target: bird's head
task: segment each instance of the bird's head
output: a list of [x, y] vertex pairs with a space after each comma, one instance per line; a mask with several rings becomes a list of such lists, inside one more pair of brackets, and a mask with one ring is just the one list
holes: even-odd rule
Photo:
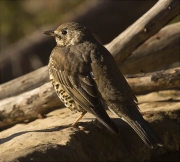
[[69, 23], [65, 23], [59, 26], [56, 30], [52, 31], [45, 31], [43, 34], [49, 35], [55, 37], [55, 41], [56, 40], [58, 46], [65, 46], [74, 45], [84, 41], [87, 39], [93, 39], [93, 37], [92, 35], [87, 28], [83, 26], [78, 23], [74, 22], [67, 22]]

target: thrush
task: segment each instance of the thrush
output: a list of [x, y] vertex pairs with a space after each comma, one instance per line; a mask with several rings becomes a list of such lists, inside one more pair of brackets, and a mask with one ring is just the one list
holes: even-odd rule
[[115, 114], [130, 125], [149, 148], [155, 148], [158, 146], [163, 146], [163, 143], [161, 139], [144, 119], [139, 111], [137, 103], [137, 99], [126, 80], [119, 69], [113, 57], [108, 50], [95, 39], [90, 31], [84, 26], [78, 23], [72, 22], [61, 24], [55, 31], [46, 31], [45, 34], [55, 37], [57, 45], [52, 51], [50, 57], [48, 67], [49, 65], [49, 71], [50, 79], [58, 96], [65, 105], [65, 106], [74, 111], [82, 112], [80, 116], [72, 125], [76, 126], [79, 120], [88, 112], [92, 114], [104, 125], [113, 132], [117, 134], [119, 133], [119, 129], [113, 121], [107, 114], [105, 109], [108, 108], [111, 112]]

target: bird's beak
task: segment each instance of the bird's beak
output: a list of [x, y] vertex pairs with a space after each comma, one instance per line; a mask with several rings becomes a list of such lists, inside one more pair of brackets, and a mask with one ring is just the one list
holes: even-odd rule
[[42, 33], [44, 34], [55, 37], [57, 35], [53, 32], [55, 31], [46, 31]]

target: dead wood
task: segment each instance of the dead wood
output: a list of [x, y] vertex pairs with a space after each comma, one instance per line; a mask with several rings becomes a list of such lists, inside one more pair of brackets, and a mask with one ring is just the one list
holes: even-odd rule
[[[165, 27], [152, 37], [149, 39], [132, 53], [132, 55], [123, 62], [118, 64], [123, 74], [132, 74], [139, 73], [141, 70], [145, 72], [150, 72], [164, 69], [168, 69], [172, 64], [178, 62], [179, 60], [180, 48], [179, 44], [180, 36], [180, 21], [179, 23], [175, 23], [167, 26]], [[176, 66], [180, 66], [180, 62], [179, 61], [179, 65]]]
[[[53, 109], [60, 107], [62, 104], [56, 94], [50, 82], [47, 83], [37, 88], [27, 92], [20, 94], [20, 95], [0, 100], [0, 127], [3, 127], [11, 125], [26, 120], [31, 120], [37, 118], [38, 118], [38, 114], [43, 114], [43, 113], [51, 111]], [[180, 83], [180, 68], [175, 68], [173, 69], [166, 70], [164, 71], [160, 71], [152, 73], [143, 74], [135, 75], [131, 75], [127, 76], [127, 80], [129, 83], [133, 91], [137, 94], [139, 94], [152, 91], [156, 91], [164, 89], [175, 88], [179, 87]], [[170, 103], [170, 106], [175, 104], [179, 106], [179, 103]]]
[[13, 96], [18, 95], [21, 93], [31, 90], [40, 86], [49, 81], [48, 72], [48, 68], [46, 65], [45, 67], [39, 68], [39, 69], [35, 71], [22, 76], [8, 82], [0, 85], [0, 100], [5, 98]]
[[40, 116], [55, 109], [60, 107], [62, 104], [56, 94], [50, 82], [45, 84], [37, 88], [27, 92], [21, 94], [17, 96], [7, 98], [3, 100], [0, 100], [0, 126], [1, 130], [4, 127], [10, 126], [19, 122], [23, 122], [29, 120], [37, 119]]
[[107, 45], [106, 46], [106, 47], [113, 55], [118, 63], [122, 62], [123, 61], [132, 54], [133, 51], [152, 36], [155, 34], [171, 20], [179, 14], [179, 3], [178, 1], [170, 0], [159, 0], [151, 9], [140, 18], [132, 25]]
[[[38, 114], [42, 114], [60, 106], [62, 104], [55, 93], [50, 83], [49, 83], [47, 67], [44, 67], [31, 73], [18, 78], [11, 81], [0, 86], [0, 100], [0, 110], [0, 127], [5, 127], [26, 120], [31, 120], [37, 118]], [[116, 38], [108, 45], [106, 46], [110, 52], [114, 55], [118, 62], [122, 62], [126, 58], [139, 46], [146, 40], [158, 31], [169, 21], [177, 15], [179, 11], [177, 9], [177, 1], [167, 0], [161, 0], [150, 10], [142, 17], [125, 31]], [[180, 68], [175, 68], [169, 70], [137, 75], [131, 75], [127, 76], [127, 80], [135, 93], [138, 94], [161, 90], [166, 89], [179, 87], [180, 81]], [[169, 46], [174, 44], [177, 45], [174, 41], [175, 39], [177, 41], [179, 31], [177, 27], [179, 23], [176, 24], [176, 26], [172, 26], [167, 27], [156, 35], [146, 42], [156, 44], [157, 39], [154, 39], [163, 32], [168, 30], [167, 35], [162, 38], [161, 44], [163, 44], [163, 38], [168, 40], [165, 44], [165, 48], [168, 46], [168, 48], [175, 46]], [[132, 57], [137, 57], [137, 61], [142, 52], [139, 55], [138, 51], [139, 49], [146, 50], [142, 47], [147, 45], [143, 44]], [[169, 31], [174, 27], [176, 27], [176, 31], [174, 33]], [[144, 59], [148, 59], [149, 55], [144, 55]], [[159, 55], [159, 59], [162, 59], [163, 55]], [[173, 39], [168, 39], [171, 35]], [[161, 47], [158, 51], [162, 51]], [[151, 51], [153, 48], [151, 46]]]
[[126, 78], [132, 89], [135, 93], [136, 94], [148, 93], [149, 92], [161, 90], [173, 88], [180, 88], [180, 67], [179, 67], [177, 68], [176, 68], [165, 70], [149, 73], [144, 73], [132, 75], [126, 75]]
[[[158, 33], [147, 41], [137, 49], [135, 50], [131, 56], [122, 63], [119, 63], [121, 71], [125, 74], [131, 73], [129, 74], [138, 73], [142, 70], [146, 72], [147, 72], [167, 66], [167, 68], [168, 68], [170, 64], [178, 61], [179, 59], [179, 47], [180, 27], [180, 23], [175, 23], [164, 28]], [[49, 81], [48, 74], [48, 67], [46, 66], [37, 70], [25, 75], [10, 81], [1, 85], [0, 86], [0, 99], [20, 94], [20, 93], [25, 92], [34, 88], [36, 88], [41, 85]]]
[[[171, 88], [178, 88], [180, 84], [180, 75], [180, 68], [173, 68], [175, 69], [171, 69], [162, 71], [158, 71], [151, 73], [142, 73], [135, 75], [126, 75], [127, 80], [134, 92], [137, 94], [145, 93], [160, 90]], [[47, 65], [44, 67], [39, 69], [26, 75], [22, 76], [18, 78], [8, 82], [1, 85], [0, 86], [0, 98], [1, 100], [8, 97], [14, 96], [27, 91], [31, 90], [40, 86], [44, 84], [45, 83], [49, 82]], [[33, 77], [36, 76], [38, 77]]]
[[[16, 58], [21, 58], [23, 61], [23, 63], [27, 61], [27, 65], [32, 63], [29, 63], [33, 61], [27, 59], [23, 59], [25, 57], [30, 59], [30, 56], [36, 57], [37, 55], [41, 60], [38, 62], [42, 61], [47, 63], [48, 58], [51, 50], [55, 45], [55, 41], [49, 38], [42, 35], [42, 31], [49, 29], [55, 29], [59, 24], [48, 26], [50, 27], [45, 26], [29, 36], [12, 45], [7, 47], [6, 49], [2, 49], [1, 51], [0, 66], [2, 78], [2, 82], [8, 80], [7, 76], [11, 75], [9, 71], [9, 75], [5, 72], [11, 69], [13, 74], [15, 78], [16, 77], [23, 73], [28, 73], [21, 69], [20, 65], [16, 65], [14, 59], [17, 60]], [[102, 7], [103, 2], [96, 2], [92, 3], [87, 3], [83, 5], [75, 11], [74, 11], [69, 15], [62, 21], [75, 21], [80, 22], [89, 27], [92, 32], [99, 33], [99, 32], [103, 35], [112, 34], [111, 39], [115, 37], [117, 34], [118, 29], [120, 29], [119, 25], [123, 26], [120, 31], [120, 32], [129, 25], [124, 20], [122, 24], [116, 23], [114, 26], [111, 22], [107, 23], [107, 19], [101, 20], [101, 23], [98, 24], [99, 27], [97, 32], [97, 24], [95, 28], [95, 26], [92, 22], [92, 14], [90, 14], [90, 10], [93, 14], [95, 10], [96, 12], [94, 17], [98, 18], [97, 22], [102, 16], [98, 17], [98, 15], [102, 15], [100, 10], [106, 10], [103, 8], [108, 8], [108, 11], [112, 11], [112, 7], [115, 7], [109, 4], [107, 4]], [[174, 6], [174, 3], [178, 3], [177, 1], [167, 0], [165, 1], [159, 1], [153, 8], [163, 9], [162, 14], [159, 10], [157, 13], [152, 9], [150, 10], [132, 26], [136, 26], [139, 30], [137, 22], [138, 23], [153, 21], [148, 23], [148, 28], [150, 23], [154, 25], [150, 26], [150, 33], [154, 30], [154, 34], [161, 28], [168, 23], [171, 16], [175, 16], [178, 10], [178, 4]], [[121, 51], [123, 43], [122, 42], [126, 41], [128, 43], [127, 48], [123, 47], [123, 49], [126, 48], [126, 50], [131, 50], [130, 55], [135, 49], [131, 49], [133, 47], [133, 41], [136, 43], [141, 41], [141, 31], [139, 37], [137, 34], [138, 40], [132, 39], [134, 32], [130, 30], [132, 27], [128, 28], [126, 32], [129, 35], [122, 34], [121, 38], [124, 39], [119, 41], [118, 37], [108, 45], [111, 48], [108, 48], [113, 55], [116, 55], [116, 51]], [[143, 7], [144, 12], [139, 13], [139, 10], [136, 15], [141, 14], [146, 11], [148, 7], [145, 4]], [[154, 27], [151, 31], [151, 28], [155, 26], [157, 25], [159, 29], [155, 32]], [[39, 67], [41, 63], [31, 67], [33, 69]], [[147, 21], [142, 18], [146, 15], [148, 16]], [[155, 2], [146, 2], [151, 6]], [[124, 14], [125, 10], [121, 11], [119, 15]], [[124, 5], [131, 5], [124, 2], [121, 3]], [[138, 19], [134, 17], [131, 23]], [[120, 54], [121, 55], [127, 54], [122, 51]], [[145, 32], [144, 35], [149, 35], [149, 30], [146, 34]], [[105, 26], [101, 24], [106, 24], [106, 30], [104, 30]], [[136, 2], [136, 4], [141, 5], [142, 3]], [[113, 34], [114, 30], [116, 28], [116, 33]], [[126, 40], [129, 39], [130, 43], [129, 44]], [[109, 10], [108, 5], [112, 6]], [[113, 51], [112, 48], [114, 45], [115, 49]], [[167, 11], [167, 9], [168, 4], [170, 6]], [[160, 25], [162, 20], [164, 24]], [[110, 27], [112, 29], [110, 33], [109, 31]], [[116, 11], [120, 10], [116, 7]], [[101, 5], [100, 9], [97, 8]], [[144, 23], [139, 25], [145, 25]], [[125, 35], [125, 38], [123, 38], [123, 35]], [[17, 68], [11, 68], [15, 66]], [[83, 17], [85, 14], [86, 18]], [[137, 48], [141, 43], [138, 44]], [[133, 7], [133, 2], [131, 7]], [[162, 6], [166, 4], [167, 6]], [[143, 39], [142, 43], [145, 41]], [[119, 17], [118, 21], [121, 18]], [[132, 15], [129, 17], [133, 17]], [[12, 67], [8, 66], [12, 65]], [[164, 13], [167, 12], [167, 14]], [[144, 26], [139, 26], [142, 27]], [[158, 70], [160, 69], [155, 69]], [[130, 72], [125, 72], [128, 73]]]

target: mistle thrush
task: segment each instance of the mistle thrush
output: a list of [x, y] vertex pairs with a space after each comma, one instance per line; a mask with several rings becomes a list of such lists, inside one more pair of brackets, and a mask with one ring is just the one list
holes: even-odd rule
[[96, 40], [88, 29], [78, 23], [72, 22], [61, 24], [55, 31], [46, 31], [45, 34], [55, 37], [57, 44], [50, 55], [49, 68], [50, 79], [59, 97], [66, 107], [72, 110], [81, 112], [81, 115], [73, 125], [76, 125], [79, 120], [88, 112], [92, 114], [103, 124], [114, 133], [119, 134], [119, 129], [104, 110], [107, 108], [126, 122], [132, 127], [148, 147], [155, 148], [163, 145], [163, 143], [159, 136], [155, 133], [147, 122], [143, 118], [138, 109], [136, 97], [122, 74], [118, 68], [114, 59], [110, 52]]

